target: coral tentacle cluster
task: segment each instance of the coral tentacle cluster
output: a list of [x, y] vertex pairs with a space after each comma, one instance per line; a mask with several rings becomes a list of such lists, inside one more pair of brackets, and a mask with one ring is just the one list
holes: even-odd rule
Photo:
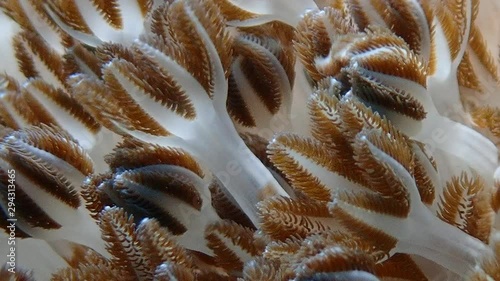
[[500, 6], [493, 0], [137, 0], [0, 0], [1, 50], [4, 59], [0, 64], [0, 228], [1, 280], [372, 280], [500, 280], [500, 176], [498, 158], [500, 107], [499, 30], [484, 26], [485, 13], [500, 15]]

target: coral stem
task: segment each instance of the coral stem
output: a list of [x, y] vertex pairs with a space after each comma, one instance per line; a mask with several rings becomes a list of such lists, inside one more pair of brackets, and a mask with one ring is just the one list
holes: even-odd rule
[[453, 272], [462, 276], [472, 269], [485, 257], [494, 255], [490, 248], [479, 240], [471, 236], [457, 228], [442, 221], [431, 213], [431, 211], [423, 206], [417, 210], [419, 214], [408, 218], [408, 224], [410, 227], [408, 233], [410, 237], [399, 241], [396, 248], [398, 252], [418, 255], [433, 261], [448, 269]]
[[[210, 160], [212, 162], [206, 163], [213, 173], [223, 184], [228, 190], [243, 211], [256, 226], [258, 222], [256, 203], [271, 195], [279, 195], [288, 197], [287, 193], [282, 188], [269, 171], [249, 149], [239, 137], [235, 137], [225, 143], [217, 143], [211, 144], [198, 142], [193, 144], [193, 148], [201, 155], [203, 155], [202, 159]], [[221, 132], [219, 134], [227, 135], [227, 133]]]

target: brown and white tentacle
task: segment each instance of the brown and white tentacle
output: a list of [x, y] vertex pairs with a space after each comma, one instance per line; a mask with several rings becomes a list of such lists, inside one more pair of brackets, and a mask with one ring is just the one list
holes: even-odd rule
[[[379, 249], [389, 255], [399, 252], [422, 255], [439, 263], [446, 260], [442, 265], [454, 271], [458, 272], [464, 269], [464, 264], [468, 264], [469, 269], [484, 255], [488, 256], [489, 252], [480, 241], [441, 221], [429, 209], [438, 181], [433, 180], [435, 172], [431, 159], [420, 149], [412, 144], [409, 139], [354, 99], [345, 98], [340, 101], [320, 95], [321, 98], [312, 99], [310, 107], [316, 123], [318, 140], [282, 135], [270, 144], [271, 160], [290, 179], [293, 187], [300, 189], [313, 198], [326, 201], [329, 209], [329, 215], [334, 219], [335, 225], [322, 219], [321, 229], [333, 228], [355, 233], [375, 243]], [[342, 169], [340, 163], [331, 159], [344, 159], [356, 163], [357, 169], [354, 175]], [[325, 148], [318, 148], [329, 145], [334, 153], [338, 153], [336, 157], [331, 157], [324, 154]], [[298, 215], [292, 212], [287, 220], [294, 225], [296, 221], [301, 221]], [[423, 245], [437, 245], [442, 243], [443, 247], [438, 248], [422, 248]], [[316, 188], [308, 188], [304, 183], [315, 183]], [[462, 252], [463, 245], [471, 248], [471, 252]], [[483, 223], [486, 228], [491, 227], [491, 220]], [[481, 226], [478, 234], [483, 235], [484, 226]], [[426, 229], [431, 233], [417, 233]], [[327, 182], [332, 178], [336, 178], [336, 182]], [[280, 206], [294, 205], [281, 203]], [[425, 228], [426, 223], [433, 227]], [[281, 233], [278, 229], [272, 233]], [[461, 241], [459, 245], [452, 241]]]
[[[388, 118], [399, 128], [419, 141], [425, 142], [440, 151], [440, 155], [445, 158], [450, 157], [474, 168], [486, 178], [490, 178], [496, 166], [496, 149], [490, 141], [467, 127], [442, 116], [435, 105], [433, 82], [429, 79], [428, 66], [419, 52], [423, 52], [424, 46], [418, 47], [426, 40], [422, 39], [409, 42], [398, 36], [391, 30], [373, 26], [367, 28], [362, 32], [351, 32], [343, 33], [345, 29], [333, 28], [328, 29], [336, 36], [336, 41], [330, 41], [331, 48], [327, 56], [313, 53], [302, 52], [303, 59], [306, 63], [313, 64], [311, 75], [321, 79], [330, 76], [341, 82], [344, 88], [343, 95], [353, 94], [369, 104], [373, 104], [373, 108]], [[318, 50], [326, 50], [327, 42], [323, 41], [324, 46], [320, 45], [322, 41], [314, 40], [314, 30], [321, 30], [325, 25], [311, 16], [310, 20], [304, 19], [303, 24], [300, 46], [315, 45]], [[443, 130], [444, 139], [437, 141], [432, 141], [432, 133], [436, 130]], [[319, 12], [316, 16], [324, 21], [329, 18]], [[452, 140], [462, 139], [467, 141], [460, 143]], [[448, 92], [451, 88], [441, 90]], [[299, 52], [306, 49], [298, 48]], [[342, 14], [337, 13], [337, 17]]]
[[68, 94], [66, 80], [68, 76], [62, 54], [64, 50], [58, 49], [57, 44], [46, 33], [52, 30], [55, 35], [59, 34], [55, 25], [47, 18], [43, 19], [25, 18], [25, 23], [20, 20], [27, 12], [28, 7], [32, 7], [34, 14], [41, 11], [35, 2], [18, 1], [5, 1], [5, 12], [20, 23], [24, 30], [10, 35], [9, 42], [5, 46], [13, 50], [12, 56], [17, 59], [13, 66], [21, 75], [15, 75], [16, 71], [7, 71], [15, 76], [3, 76], [0, 92], [3, 100], [2, 104], [5, 123], [14, 128], [23, 128], [30, 125], [36, 125], [42, 123], [58, 126], [72, 135], [81, 145], [90, 150], [95, 144], [100, 127], [88, 113]]
[[[24, 232], [32, 237], [45, 240], [53, 244], [53, 248], [57, 251], [58, 240], [65, 244], [64, 240], [84, 245], [93, 248], [101, 254], [105, 254], [102, 241], [95, 233], [99, 233], [96, 225], [82, 204], [79, 194], [80, 185], [85, 177], [92, 173], [93, 169], [92, 162], [82, 147], [77, 144], [75, 140], [58, 128], [42, 125], [38, 127], [31, 127], [8, 134], [1, 140], [1, 158], [0, 162], [2, 173], [6, 175], [10, 171], [15, 173], [15, 183], [2, 186], [2, 211], [6, 215], [12, 215], [9, 211], [9, 193], [14, 185], [17, 226]], [[68, 258], [72, 254], [67, 255], [62, 251], [63, 258]]]
[[[294, 68], [295, 59], [291, 43], [293, 32], [283, 32], [289, 27], [275, 23], [255, 28], [246, 28], [241, 30], [234, 43], [234, 58], [231, 68], [231, 73], [229, 77], [229, 88], [227, 105], [229, 113], [240, 131], [254, 133], [268, 139], [276, 132], [291, 129], [290, 113], [292, 98], [292, 86], [294, 82]], [[287, 35], [278, 37], [280, 31]]]
[[[232, 42], [220, 12], [212, 1], [179, 1], [159, 7], [163, 14], [153, 13], [151, 28], [152, 34], [145, 36], [128, 48], [115, 45], [105, 45], [98, 50], [103, 63], [103, 81], [82, 76], [73, 77], [71, 81], [76, 98], [101, 123], [120, 134], [128, 134], [147, 142], [184, 149], [212, 169], [213, 174], [220, 179], [238, 204], [248, 214], [252, 221], [256, 222], [256, 214], [255, 203], [261, 200], [264, 193], [281, 194], [285, 193], [267, 170], [248, 149], [237, 133], [226, 109], [228, 68], [231, 64], [231, 48], [227, 48]], [[223, 139], [227, 142], [222, 144], [219, 139]], [[164, 29], [165, 25], [171, 29]], [[205, 143], [198, 140], [205, 139]]]
[[143, 21], [154, 6], [154, 1], [143, 0], [131, 1], [123, 1], [119, 0], [107, 1], [89, 1], [73, 0], [69, 1], [50, 0], [43, 6], [44, 10], [57, 25], [61, 29], [71, 37], [86, 45], [94, 47], [98, 46], [105, 42], [111, 42], [129, 45], [144, 31]]
[[[233, 203], [234, 199], [223, 193], [217, 182], [194, 158], [180, 149], [166, 148], [131, 140], [127, 140], [116, 148], [113, 155], [106, 157], [113, 173], [96, 177], [89, 181], [83, 194], [87, 201], [87, 206], [94, 216], [107, 204], [119, 206], [134, 216], [137, 223], [146, 218], [153, 218], [172, 235], [172, 239], [185, 248], [210, 258], [210, 263], [225, 268], [230, 272], [242, 267], [244, 263], [260, 253], [254, 249], [253, 226], [244, 213]], [[248, 239], [234, 240], [234, 237], [243, 235]], [[251, 227], [243, 227], [240, 222]], [[224, 222], [221, 218], [228, 219]]]

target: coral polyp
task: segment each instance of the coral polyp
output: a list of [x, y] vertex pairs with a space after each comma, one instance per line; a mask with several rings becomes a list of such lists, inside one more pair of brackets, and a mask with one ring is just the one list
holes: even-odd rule
[[491, 280], [500, 280], [500, 240], [497, 214], [500, 208], [500, 177], [498, 172], [499, 100], [499, 31], [483, 24], [488, 13], [500, 16], [500, 6], [492, 0], [248, 0], [124, 0], [102, 1], [74, 0], [0, 0], [1, 50], [4, 61], [0, 66], [0, 208], [2, 236], [0, 280]]

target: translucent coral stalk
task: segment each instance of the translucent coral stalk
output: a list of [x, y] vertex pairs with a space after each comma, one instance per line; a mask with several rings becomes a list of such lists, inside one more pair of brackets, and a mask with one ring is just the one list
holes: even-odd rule
[[273, 21], [280, 21], [288, 24], [291, 26], [295, 27], [300, 20], [302, 14], [308, 10], [317, 8], [317, 4], [313, 0], [301, 1], [271, 0], [270, 1], [262, 0], [247, 1], [243, 0], [225, 0], [243, 10], [254, 14], [254, 17], [248, 19], [229, 22], [230, 24], [238, 26], [254, 26]]

